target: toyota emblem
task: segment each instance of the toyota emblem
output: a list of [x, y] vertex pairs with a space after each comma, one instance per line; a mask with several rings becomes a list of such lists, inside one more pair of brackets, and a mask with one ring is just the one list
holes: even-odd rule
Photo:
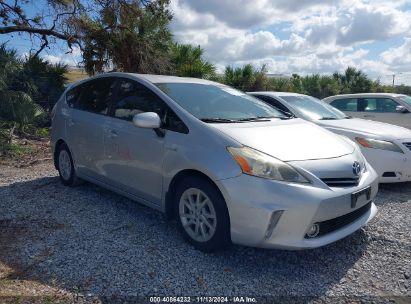
[[355, 161], [352, 166], [354, 175], [358, 176], [361, 172], [361, 164], [359, 162]]

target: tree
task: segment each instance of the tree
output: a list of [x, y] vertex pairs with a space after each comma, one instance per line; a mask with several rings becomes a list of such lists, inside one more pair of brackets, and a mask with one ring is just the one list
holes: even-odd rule
[[348, 67], [343, 74], [336, 72], [333, 75], [334, 78], [338, 83], [340, 87], [340, 93], [344, 94], [345, 93], [363, 93], [370, 92], [372, 87], [372, 82], [364, 72], [353, 67]]
[[291, 87], [293, 92], [302, 93], [304, 92], [303, 83], [302, 77], [300, 75], [296, 74], [292, 74], [292, 76], [290, 80], [291, 84]]
[[3, 43], [0, 47], [0, 119], [11, 123], [10, 139], [15, 128], [23, 129], [23, 127], [33, 119], [36, 113], [36, 107], [28, 93], [33, 92], [33, 88], [29, 83], [22, 81], [23, 69], [23, 63], [17, 56], [16, 50], [8, 50]]
[[46, 0], [47, 5], [33, 14], [27, 9], [27, 5], [36, 2], [33, 0], [0, 0], [0, 30], [0, 34], [7, 35], [13, 34], [28, 35], [34, 44], [39, 46], [36, 52], [30, 52], [30, 57], [36, 57], [46, 48], [56, 41], [61, 40], [66, 41], [69, 49], [76, 45], [82, 52], [85, 69], [90, 74], [98, 73], [108, 69], [114, 69], [128, 72], [163, 73], [170, 71], [169, 49], [172, 42], [172, 35], [168, 28], [172, 16], [168, 8], [170, 0], [91, 0], [87, 1], [73, 0]]
[[[294, 92], [293, 82], [298, 80], [294, 79], [291, 80], [285, 77], [273, 77], [268, 80], [268, 87], [267, 89], [271, 91], [284, 92]], [[302, 92], [300, 91], [295, 91], [298, 92]]]
[[[78, 0], [47, 0], [48, 7], [41, 11], [36, 12], [33, 16], [28, 16], [24, 9], [26, 5], [35, 1], [25, 0], [13, 0], [15, 1], [0, 0], [0, 22], [3, 26], [0, 26], [0, 34], [27, 34], [34, 43], [39, 43], [40, 45], [37, 51], [30, 55], [37, 56], [50, 44], [50, 40], [61, 40], [66, 41], [69, 48], [74, 44], [79, 44], [78, 36], [72, 32], [69, 26], [73, 20], [83, 8]], [[51, 8], [51, 13], [47, 12]]]
[[8, 122], [11, 126], [12, 134], [15, 127], [24, 132], [28, 125], [39, 122], [38, 119], [42, 116], [47, 116], [42, 107], [35, 103], [33, 99], [43, 100], [55, 91], [54, 101], [56, 101], [64, 86], [64, 75], [67, 67], [59, 65], [53, 65], [42, 59], [35, 57], [28, 57], [24, 60], [18, 57], [16, 51], [7, 48], [4, 44], [0, 46], [0, 120]]
[[22, 79], [23, 83], [30, 83], [31, 87], [35, 88], [31, 95], [34, 101], [40, 103], [44, 108], [51, 109], [64, 90], [65, 86], [66, 78], [64, 75], [67, 71], [67, 66], [59, 63], [55, 64], [51, 64], [42, 58], [31, 56], [33, 57], [27, 57], [22, 66], [24, 79]]
[[162, 74], [170, 71], [171, 67], [169, 52], [172, 44], [172, 35], [168, 27], [172, 16], [168, 8], [169, 0], [142, 1], [138, 0], [95, 0], [97, 11], [93, 14], [83, 15], [73, 23], [73, 29], [81, 38], [85, 70], [90, 74], [99, 73], [109, 69], [127, 72], [152, 73]]
[[203, 59], [203, 55], [204, 51], [200, 46], [195, 47], [191, 45], [187, 44], [182, 44], [174, 43], [171, 48], [171, 61], [173, 65], [172, 74], [179, 76], [202, 78], [209, 79], [215, 77], [215, 66]]
[[256, 70], [251, 64], [247, 64], [242, 67], [232, 68], [234, 67], [228, 66], [226, 67], [224, 75], [224, 83], [231, 86], [244, 91], [253, 91], [266, 90], [267, 88], [268, 80], [266, 74], [266, 67], [263, 65], [260, 70]]

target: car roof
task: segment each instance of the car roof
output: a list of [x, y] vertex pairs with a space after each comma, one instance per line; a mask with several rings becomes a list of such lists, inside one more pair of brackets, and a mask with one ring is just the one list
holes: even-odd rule
[[353, 94], [342, 94], [338, 95], [330, 96], [324, 99], [334, 99], [349, 98], [368, 97], [398, 97], [403, 96], [403, 94], [391, 93], [357, 93]]
[[118, 77], [127, 76], [138, 79], [147, 81], [153, 83], [187, 83], [210, 84], [217, 84], [217, 83], [207, 80], [195, 78], [187, 77], [170, 76], [166, 75], [142, 74], [134, 73], [114, 72], [105, 73], [101, 74], [76, 82], [72, 84], [74, 86], [81, 83], [89, 81], [89, 80], [112, 76], [113, 77]]
[[142, 78], [150, 82], [155, 83], [190, 83], [211, 84], [215, 84], [215, 82], [203, 79], [188, 77], [182, 77], [174, 76], [162, 75], [146, 74], [142, 74], [132, 73], [129, 75], [132, 75], [138, 78]]
[[269, 95], [274, 96], [280, 97], [283, 96], [309, 96], [307, 95], [297, 93], [289, 92], [284, 92], [266, 91], [257, 91], [255, 92], [247, 92], [247, 94], [257, 94], [271, 96]]

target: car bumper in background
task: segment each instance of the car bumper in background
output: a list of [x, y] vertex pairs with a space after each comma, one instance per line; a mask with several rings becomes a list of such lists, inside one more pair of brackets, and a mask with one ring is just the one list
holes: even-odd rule
[[411, 151], [407, 151], [403, 154], [401, 153], [369, 148], [362, 148], [361, 150], [363, 154], [374, 169], [377, 173], [379, 178], [379, 183], [387, 183], [404, 182], [411, 181]]

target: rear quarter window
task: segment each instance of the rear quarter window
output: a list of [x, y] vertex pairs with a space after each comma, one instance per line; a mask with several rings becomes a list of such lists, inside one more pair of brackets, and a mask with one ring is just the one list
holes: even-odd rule
[[82, 88], [81, 84], [80, 86], [77, 86], [71, 89], [66, 92], [66, 102], [69, 107], [73, 108], [77, 108], [77, 102], [81, 93]]

